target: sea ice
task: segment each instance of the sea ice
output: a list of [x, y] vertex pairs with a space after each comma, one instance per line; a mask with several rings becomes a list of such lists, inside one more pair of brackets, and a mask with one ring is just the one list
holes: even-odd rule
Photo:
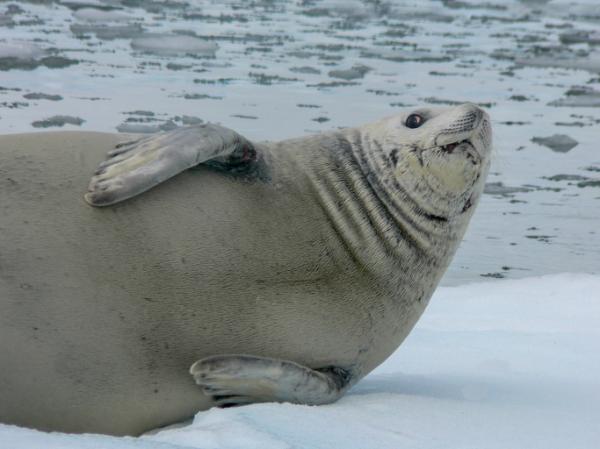
[[78, 20], [89, 22], [100, 23], [115, 22], [119, 22], [131, 20], [131, 17], [120, 12], [113, 10], [109, 10], [107, 11], [94, 8], [84, 8], [76, 10], [72, 15]]
[[45, 119], [32, 122], [32, 126], [35, 128], [39, 128], [62, 127], [67, 124], [70, 125], [79, 126], [86, 121], [78, 117], [71, 116], [65, 115], [56, 115]]
[[579, 144], [575, 139], [574, 139], [567, 135], [561, 134], [556, 134], [546, 137], [534, 137], [530, 140], [533, 142], [547, 147], [556, 152], [565, 153], [569, 151]]
[[123, 38], [133, 38], [142, 34], [143, 32], [143, 27], [139, 24], [135, 23], [131, 24], [122, 24], [112, 25], [89, 23], [75, 23], [70, 25], [70, 30], [76, 37], [80, 38], [88, 34], [93, 34], [98, 38], [104, 40], [109, 40]]
[[443, 449], [447, 448], [518, 449], [538, 447], [546, 449], [590, 449], [600, 446], [600, 360], [597, 356], [600, 349], [600, 275], [561, 274], [517, 280], [507, 280], [438, 288], [426, 312], [404, 344], [385, 362], [336, 403], [317, 407], [267, 403], [227, 409], [213, 409], [198, 413], [192, 422], [150, 433], [139, 438], [118, 438], [96, 435], [72, 435], [42, 432], [0, 424], [0, 447], [14, 449], [283, 449], [291, 448], [322, 449]]
[[167, 56], [183, 55], [210, 56], [214, 55], [218, 48], [216, 43], [197, 38], [192, 36], [182, 35], [154, 34], [148, 34], [132, 40], [131, 46], [134, 50]]
[[373, 69], [364, 65], [358, 65], [353, 66], [349, 69], [337, 69], [329, 71], [328, 74], [330, 77], [343, 79], [348, 80], [360, 79], [364, 77], [366, 73], [367, 73]]
[[565, 44], [577, 44], [586, 43], [590, 45], [600, 45], [600, 32], [596, 31], [587, 31], [577, 30], [563, 33], [559, 37], [560, 41]]
[[32, 70], [40, 66], [45, 66], [49, 68], [62, 68], [71, 65], [76, 64], [78, 61], [54, 54], [33, 43], [24, 41], [16, 41], [0, 42], [0, 71], [10, 70], [15, 69]]
[[569, 107], [600, 107], [600, 91], [588, 86], [576, 86], [565, 92], [566, 98], [562, 98], [548, 103], [550, 106]]
[[0, 59], [7, 58], [14, 58], [20, 60], [35, 60], [43, 57], [47, 54], [42, 48], [35, 44], [28, 42], [13, 41], [11, 42], [0, 42]]
[[59, 101], [63, 99], [64, 98], [60, 95], [55, 95], [38, 92], [31, 92], [33, 93], [28, 93], [23, 95], [24, 99], [35, 100], [40, 100]]

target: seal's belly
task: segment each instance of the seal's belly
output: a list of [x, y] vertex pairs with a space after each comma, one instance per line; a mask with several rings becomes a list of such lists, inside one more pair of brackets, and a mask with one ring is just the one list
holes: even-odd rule
[[0, 356], [11, 369], [0, 372], [0, 422], [71, 431], [90, 430], [112, 433], [129, 433], [171, 423], [209, 406], [187, 371], [195, 360], [215, 354], [243, 353], [288, 359], [314, 367], [351, 364], [370, 340], [369, 312], [365, 309], [364, 282], [348, 276], [348, 267], [340, 266], [345, 257], [319, 215], [319, 209], [301, 194], [283, 190], [277, 183], [244, 182], [203, 169], [186, 173], [139, 198], [108, 209], [93, 209], [81, 199], [91, 171], [118, 138], [109, 134], [57, 134], [2, 137], [0, 164], [4, 175], [0, 182]]

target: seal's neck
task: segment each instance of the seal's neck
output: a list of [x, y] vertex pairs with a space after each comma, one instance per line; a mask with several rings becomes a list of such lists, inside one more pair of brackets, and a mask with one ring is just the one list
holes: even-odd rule
[[385, 209], [391, 222], [403, 230], [406, 238], [410, 239], [413, 246], [425, 252], [438, 242], [440, 237], [446, 237], [451, 228], [448, 218], [430, 213], [415, 197], [414, 192], [408, 192], [398, 181], [395, 175], [394, 150], [386, 153], [383, 143], [363, 129], [353, 129], [344, 134], [349, 141], [354, 158], [375, 196]]
[[456, 228], [446, 221], [424, 215], [412, 198], [401, 191], [393, 181], [393, 167], [387, 166], [381, 145], [358, 129], [350, 129], [319, 136], [319, 145], [310, 146], [319, 149], [312, 159], [311, 169], [307, 172], [316, 197], [337, 233], [353, 257], [366, 270], [380, 277], [391, 279], [406, 276], [414, 276], [416, 266], [421, 266], [424, 272], [444, 272], [439, 267], [447, 265], [461, 236], [455, 235]]

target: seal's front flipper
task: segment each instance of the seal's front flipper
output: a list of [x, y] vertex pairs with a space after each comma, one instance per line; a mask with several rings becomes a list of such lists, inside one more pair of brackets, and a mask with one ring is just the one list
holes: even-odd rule
[[101, 163], [91, 180], [85, 199], [91, 206], [107, 206], [135, 196], [186, 170], [202, 163], [209, 162], [219, 166], [236, 167], [255, 161], [257, 155], [253, 145], [243, 137], [230, 129], [212, 124], [205, 124], [180, 128], [170, 131], [119, 144], [108, 155], [107, 160]]
[[340, 368], [331, 367], [315, 370], [290, 361], [242, 355], [224, 355], [201, 359], [191, 366], [190, 371], [197, 384], [201, 386], [205, 394], [212, 397], [217, 404], [222, 407], [261, 402], [287, 402], [311, 405], [317, 405], [335, 402], [349, 387], [350, 373]]

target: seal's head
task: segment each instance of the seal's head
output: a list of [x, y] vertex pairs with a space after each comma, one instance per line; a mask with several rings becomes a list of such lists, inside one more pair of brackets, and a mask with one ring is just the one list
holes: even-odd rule
[[471, 207], [478, 199], [483, 189], [484, 181], [489, 167], [491, 148], [491, 129], [489, 117], [483, 110], [472, 104], [464, 104], [453, 108], [422, 108], [409, 110], [378, 123], [378, 136], [386, 136], [379, 140], [383, 153], [379, 162], [392, 168], [393, 176], [388, 177], [388, 189], [393, 182], [398, 194], [418, 205], [420, 210], [431, 217], [446, 220], [465, 215], [469, 217]]

